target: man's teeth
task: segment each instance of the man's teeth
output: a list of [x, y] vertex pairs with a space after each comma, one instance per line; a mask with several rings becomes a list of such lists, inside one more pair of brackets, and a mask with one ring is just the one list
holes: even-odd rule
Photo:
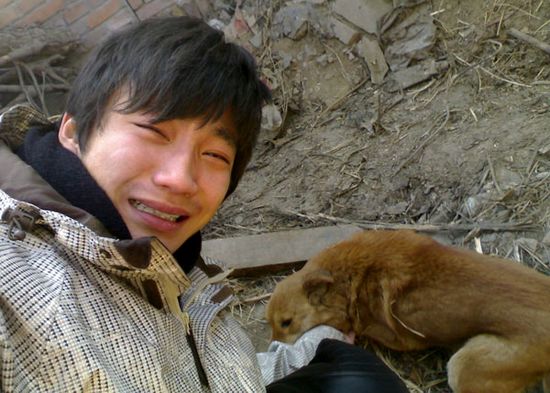
[[167, 213], [159, 211], [144, 204], [138, 201], [133, 201], [132, 203], [135, 208], [139, 210], [166, 220], [174, 222], [178, 221], [178, 219], [182, 216]]

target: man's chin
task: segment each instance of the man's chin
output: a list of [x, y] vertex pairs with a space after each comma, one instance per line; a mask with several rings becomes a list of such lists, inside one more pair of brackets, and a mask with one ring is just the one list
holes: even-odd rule
[[191, 236], [200, 230], [199, 225], [193, 225], [193, 230], [187, 221], [185, 227], [181, 226], [175, 230], [171, 231], [156, 231], [152, 228], [146, 228], [134, 226], [135, 227], [129, 227], [130, 236], [134, 239], [145, 237], [155, 237], [172, 253], [179, 249]]
[[183, 237], [179, 237], [178, 239], [168, 238], [164, 236], [160, 235], [162, 236], [156, 236], [159, 241], [172, 253], [173, 253], [179, 249], [191, 236], [192, 235], [190, 235]]

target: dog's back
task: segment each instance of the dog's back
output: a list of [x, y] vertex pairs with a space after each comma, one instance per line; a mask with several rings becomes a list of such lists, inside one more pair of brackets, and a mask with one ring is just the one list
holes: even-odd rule
[[[520, 335], [527, 331], [542, 335], [550, 330], [550, 278], [516, 262], [481, 254], [465, 249], [442, 245], [429, 237], [409, 231], [366, 231], [356, 235], [347, 242], [343, 242], [312, 259], [312, 266], [330, 271], [337, 276], [345, 276], [346, 271], [353, 272], [355, 286], [360, 293], [356, 294], [360, 309], [383, 309], [392, 306], [385, 313], [389, 323], [398, 329], [401, 334], [411, 333], [421, 348], [424, 341], [426, 346], [450, 344], [480, 333], [497, 333], [505, 335]], [[411, 330], [422, 333], [425, 339]]]

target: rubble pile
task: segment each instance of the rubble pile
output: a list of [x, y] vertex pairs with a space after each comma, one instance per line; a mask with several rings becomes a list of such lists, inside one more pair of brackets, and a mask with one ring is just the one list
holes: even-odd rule
[[[299, 46], [308, 33], [316, 35], [322, 40], [337, 39], [345, 46], [345, 52], [349, 60], [360, 60], [373, 85], [383, 85], [387, 92], [397, 92], [415, 85], [445, 71], [449, 65], [445, 58], [435, 58], [431, 50], [436, 40], [436, 29], [428, 2], [416, 0], [374, 0], [370, 1], [358, 0], [304, 0], [279, 3], [277, 10], [271, 2], [263, 7], [253, 7], [247, 4], [231, 6], [218, 1], [212, 5], [208, 2], [187, 2], [187, 11], [199, 15], [199, 8], [217, 17], [210, 19], [210, 24], [223, 30], [228, 38], [245, 46], [262, 57], [267, 45], [285, 38], [295, 41]], [[295, 62], [304, 61], [304, 56], [316, 56], [315, 61], [321, 64], [336, 61], [333, 53], [308, 53], [297, 58], [282, 48], [273, 54], [280, 60], [279, 67], [285, 70]], [[267, 127], [276, 128], [282, 124], [267, 113], [266, 118]], [[269, 81], [276, 90], [281, 84], [269, 77], [270, 71], [266, 71]], [[273, 112], [275, 108], [269, 107], [268, 111]], [[274, 117], [282, 118], [279, 114]]]

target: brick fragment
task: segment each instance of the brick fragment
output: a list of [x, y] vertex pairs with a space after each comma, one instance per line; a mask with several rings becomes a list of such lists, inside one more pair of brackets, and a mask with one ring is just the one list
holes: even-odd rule
[[27, 0], [23, 1], [16, 1], [12, 3], [12, 4], [16, 5], [16, 9], [20, 12], [20, 15], [24, 15], [39, 5], [45, 2], [44, 0]]
[[[0, 0], [0, 8], [2, 8], [6, 7], [14, 1], [12, 0]], [[0, 14], [1, 16], [1, 12]], [[3, 13], [3, 10], [2, 11]]]
[[144, 5], [136, 12], [138, 16], [141, 20], [149, 18], [155, 16], [162, 14], [160, 13], [165, 10], [171, 6], [171, 2], [166, 0], [152, 0]]
[[132, 8], [132, 9], [136, 10], [140, 8], [143, 4], [143, 1], [141, 0], [129, 0], [129, 3]]
[[91, 31], [85, 32], [82, 36], [82, 41], [85, 46], [90, 47], [96, 46], [98, 44], [109, 36], [115, 31], [135, 21], [134, 17], [130, 13], [127, 9], [120, 9], [116, 14], [112, 16], [108, 19], [108, 23], [104, 23], [100, 25], [96, 28]]
[[63, 12], [63, 16], [65, 20], [68, 24], [71, 24], [83, 16], [90, 11], [89, 3], [85, 1], [80, 1], [67, 7]]
[[20, 15], [15, 9], [13, 6], [9, 6], [5, 8], [0, 12], [0, 28], [2, 28], [9, 25], [16, 20], [17, 20]]
[[91, 29], [95, 28], [111, 17], [113, 15], [123, 6], [122, 1], [118, 0], [110, 0], [105, 3], [95, 10], [90, 13], [86, 18], [88, 27]]
[[51, 17], [60, 12], [64, 5], [64, 0], [48, 0], [38, 7], [35, 8], [16, 23], [20, 26], [27, 26], [36, 23], [40, 24], [47, 20]]

